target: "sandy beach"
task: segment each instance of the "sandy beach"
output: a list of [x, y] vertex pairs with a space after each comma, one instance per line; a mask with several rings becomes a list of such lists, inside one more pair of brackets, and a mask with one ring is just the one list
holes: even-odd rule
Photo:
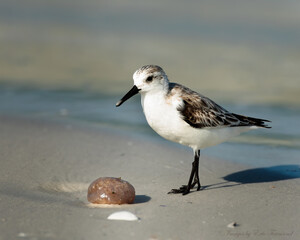
[[[189, 149], [177, 148], [165, 141], [159, 142], [126, 132], [119, 131], [105, 127], [73, 122], [51, 121], [36, 118], [2, 115], [0, 118], [1, 148], [0, 189], [0, 239], [164, 239], [299, 239], [299, 205], [300, 201], [299, 190], [299, 169], [291, 165], [284, 166], [288, 174], [274, 172], [267, 168], [253, 168], [203, 156], [201, 157], [200, 174], [204, 190], [184, 196], [166, 194], [169, 190], [186, 183], [191, 168], [192, 154]], [[103, 176], [119, 177], [130, 182], [135, 188], [137, 194], [135, 204], [108, 208], [95, 208], [86, 201], [87, 186], [95, 179]], [[126, 210], [136, 215], [140, 219], [135, 222], [106, 220], [110, 214], [122, 210]], [[237, 227], [229, 229], [228, 224], [236, 221]]]
[[[155, 240], [233, 240], [237, 239], [274, 240], [300, 240], [300, 235], [300, 160], [300, 83], [300, 28], [299, 1], [237, 1], [233, 0], [201, 1], [93, 1], [40, 1], [36, 0], [22, 1], [0, 0], [0, 215], [0, 240], [20, 239], [31, 240], [116, 240], [120, 239]], [[200, 175], [203, 190], [183, 196], [166, 194], [172, 189], [188, 183], [193, 157], [191, 149], [164, 140], [153, 131], [146, 122], [139, 96], [134, 97], [119, 108], [115, 107], [116, 102], [133, 86], [132, 75], [136, 69], [148, 64], [160, 65], [166, 72], [170, 81], [182, 84], [210, 98], [230, 112], [270, 120], [272, 129], [261, 129], [247, 133], [217, 146], [201, 150]], [[136, 195], [135, 204], [109, 207], [96, 207], [88, 203], [86, 196], [89, 184], [99, 177], [120, 177], [135, 186]], [[113, 221], [107, 219], [113, 212], [127, 210], [138, 217], [138, 221]]]

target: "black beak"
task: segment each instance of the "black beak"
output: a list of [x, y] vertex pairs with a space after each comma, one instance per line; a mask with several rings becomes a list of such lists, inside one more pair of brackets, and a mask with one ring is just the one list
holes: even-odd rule
[[134, 85], [130, 91], [119, 101], [116, 103], [116, 107], [118, 107], [122, 104], [127, 100], [138, 93], [141, 89], [138, 89], [136, 85]]

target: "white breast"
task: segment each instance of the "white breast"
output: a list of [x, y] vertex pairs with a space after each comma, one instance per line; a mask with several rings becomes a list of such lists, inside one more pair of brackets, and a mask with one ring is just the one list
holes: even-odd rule
[[165, 92], [158, 92], [154, 93], [150, 92], [152, 93], [142, 94], [141, 101], [145, 116], [149, 125], [160, 135], [165, 138], [172, 141], [179, 142], [180, 144], [180, 139], [184, 133], [185, 126], [189, 126], [182, 119], [176, 107], [180, 104], [180, 99], [176, 99], [174, 96], [172, 99], [166, 99], [164, 93]]
[[178, 105], [182, 103], [180, 98], [175, 95], [168, 99], [167, 100], [163, 92], [157, 92], [153, 93], [147, 92], [149, 93], [142, 93], [141, 103], [148, 123], [158, 134], [167, 139], [190, 147], [196, 150], [212, 146], [225, 141], [230, 138], [238, 135], [242, 132], [250, 130], [250, 127], [234, 127], [230, 128], [226, 127], [216, 128], [208, 128], [198, 129], [192, 127], [182, 119], [180, 113], [177, 109]]

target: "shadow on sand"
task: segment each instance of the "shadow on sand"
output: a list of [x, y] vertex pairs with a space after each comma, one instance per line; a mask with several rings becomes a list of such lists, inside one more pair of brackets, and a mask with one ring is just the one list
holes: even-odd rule
[[[245, 184], [272, 182], [300, 178], [300, 165], [278, 165], [280, 166], [275, 166], [263, 168], [259, 168], [249, 169], [233, 173], [223, 177], [223, 179], [227, 181], [215, 184], [204, 186], [203, 187], [205, 190], [218, 188], [231, 187], [238, 185]], [[230, 184], [230, 182], [234, 184]]]
[[136, 195], [135, 197], [134, 204], [138, 204], [147, 202], [151, 200], [151, 197], [150, 197], [146, 195]]
[[298, 165], [279, 165], [281, 166], [276, 166], [264, 168], [259, 168], [249, 169], [233, 173], [222, 178], [227, 181], [240, 183], [243, 184], [257, 183], [270, 182], [286, 180], [298, 178], [300, 178], [300, 166]]

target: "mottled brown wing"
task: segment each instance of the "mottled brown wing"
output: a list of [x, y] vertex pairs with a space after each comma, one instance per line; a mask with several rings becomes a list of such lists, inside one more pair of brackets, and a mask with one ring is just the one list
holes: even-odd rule
[[191, 126], [195, 128], [215, 127], [230, 126], [228, 127], [243, 126], [257, 126], [266, 127], [263, 121], [268, 121], [266, 120], [251, 118], [247, 117], [228, 112], [228, 111], [214, 102], [210, 99], [195, 92], [181, 85], [177, 84], [172, 84], [170, 88], [176, 90], [176, 92], [181, 92], [181, 97], [183, 101], [182, 105], [178, 107], [178, 111], [181, 113], [183, 120]]
[[194, 128], [217, 127], [225, 127], [223, 126], [232, 127], [251, 126], [255, 126], [267, 128], [272, 128], [268, 126], [267, 127], [266, 123], [271, 121], [263, 119], [249, 117], [228, 112], [227, 110], [220, 106], [210, 99], [190, 89], [179, 84], [174, 83], [170, 83], [168, 96], [177, 95], [179, 94], [184, 103], [177, 108], [180, 113], [184, 121]]
[[210, 127], [233, 126], [239, 126], [240, 121], [223, 108], [215, 103], [211, 100], [205, 97], [201, 97], [190, 99], [190, 97], [183, 96], [183, 106], [179, 109], [178, 109], [181, 113], [183, 118], [187, 123], [193, 127], [198, 128]]

